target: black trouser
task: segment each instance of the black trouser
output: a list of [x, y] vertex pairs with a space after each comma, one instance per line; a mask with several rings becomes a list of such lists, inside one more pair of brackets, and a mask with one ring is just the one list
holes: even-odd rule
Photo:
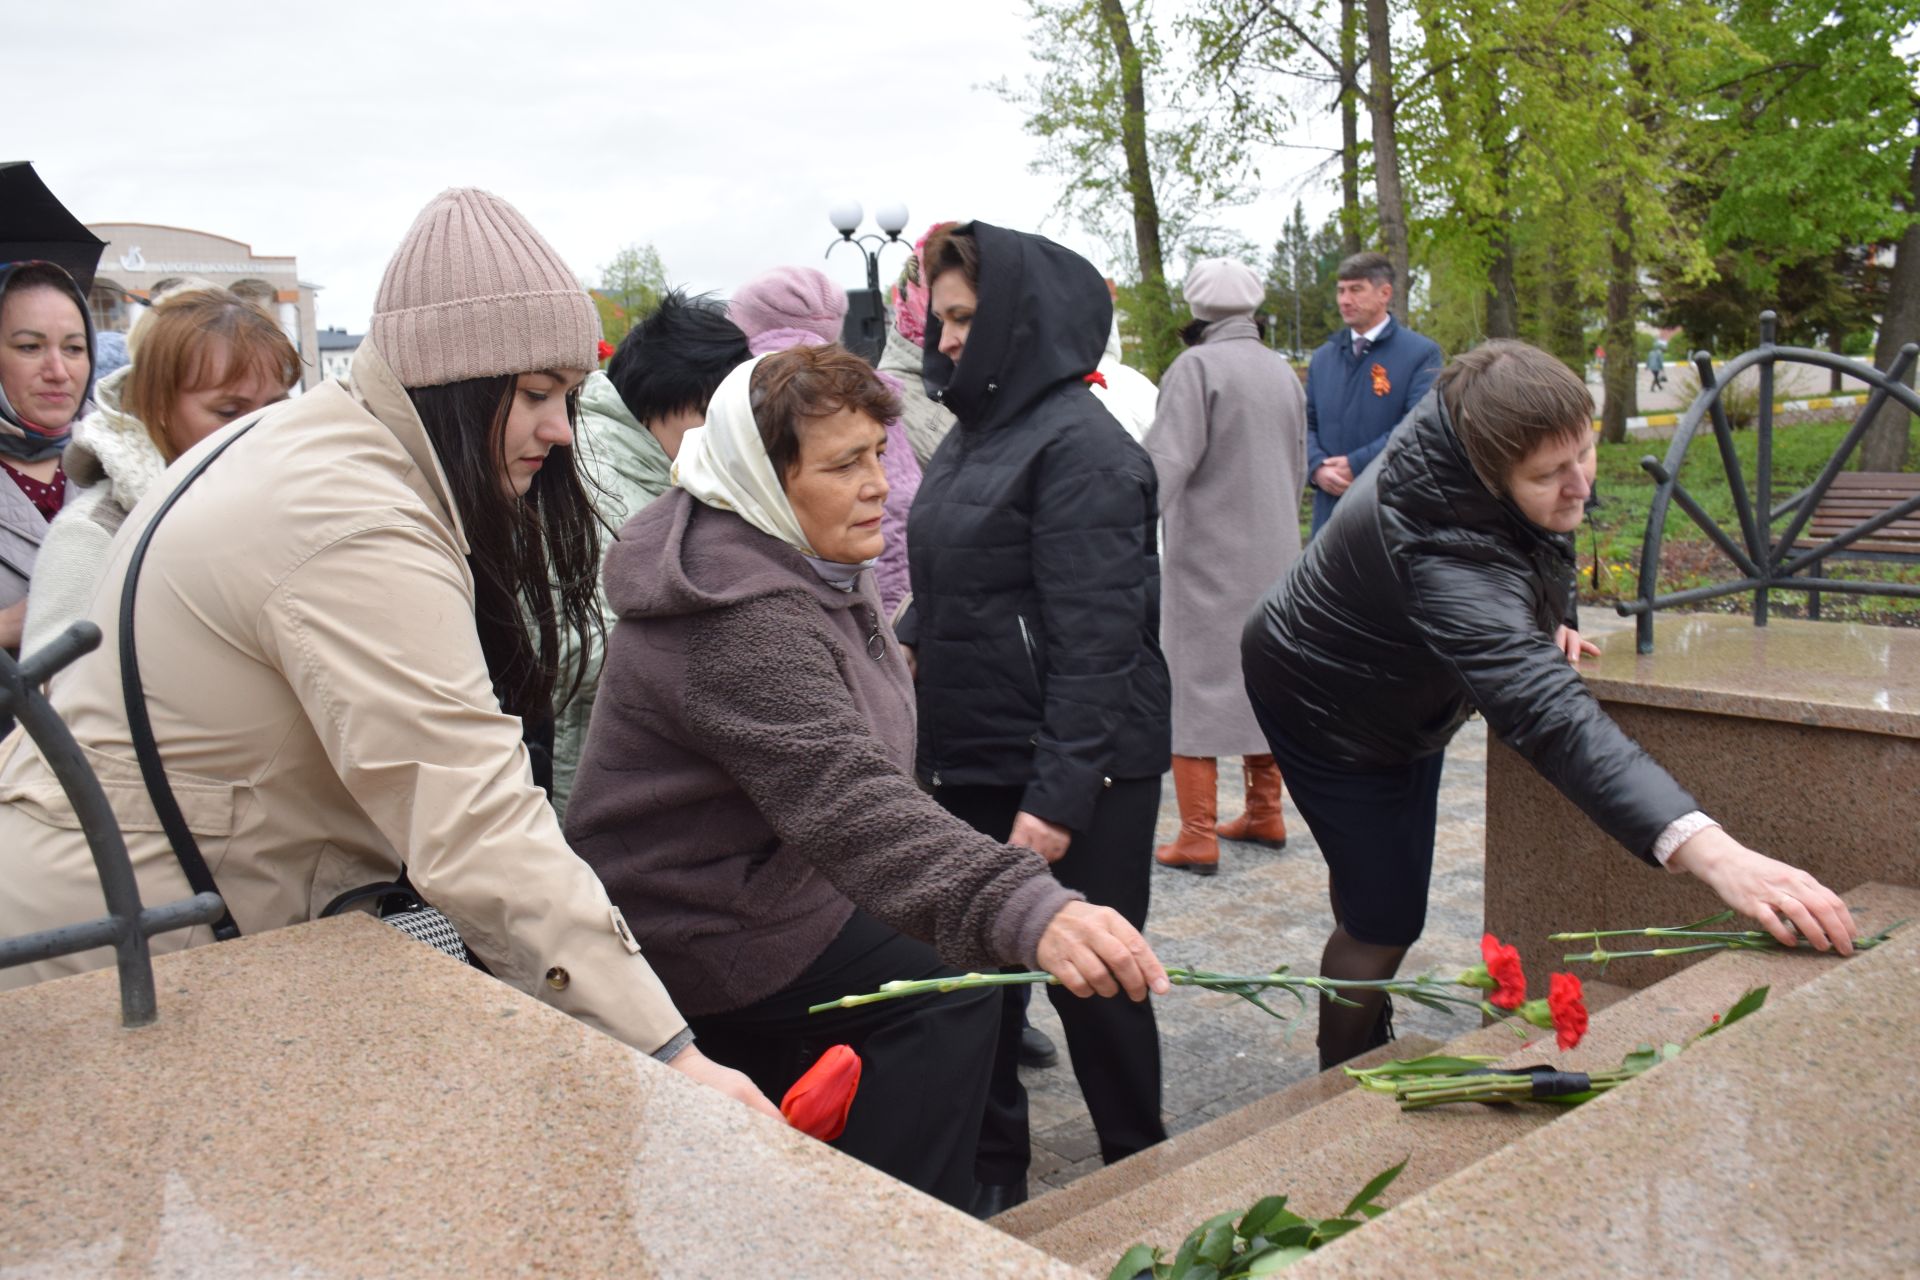
[[[1124, 995], [1080, 999], [1056, 985], [1046, 988], [1060, 1018], [1074, 1070], [1091, 1114], [1104, 1160], [1110, 1163], [1166, 1139], [1161, 1113], [1160, 1055], [1157, 1028], [1150, 1002], [1133, 1002]], [[1138, 928], [1144, 929], [1149, 903], [1153, 839], [1160, 801], [1161, 779], [1116, 780], [1103, 792], [1087, 831], [1074, 833], [1067, 854], [1051, 868], [1062, 885], [1081, 891], [1092, 903], [1112, 907]], [[1017, 1054], [1024, 1005], [1012, 988], [1000, 1000], [1000, 1028], [977, 1165], [980, 1182], [1007, 1187], [1024, 1182], [1031, 1154], [1026, 1092], [1018, 1077]], [[940, 787], [932, 793], [944, 807], [992, 839], [1006, 840], [1024, 796], [1024, 787]]]
[[964, 1211], [968, 1207], [1001, 996], [998, 990], [959, 991], [808, 1015], [807, 1006], [878, 989], [881, 982], [955, 974], [931, 949], [857, 910], [835, 940], [801, 976], [779, 993], [737, 1011], [689, 1018], [700, 1049], [710, 1058], [746, 1073], [763, 1092], [776, 1101], [831, 1045], [848, 1044], [862, 1058], [862, 1076], [844, 1133], [830, 1145]]
[[1289, 795], [1306, 821], [1328, 867], [1337, 924], [1360, 941], [1382, 946], [1411, 947], [1421, 936], [1426, 915], [1437, 824], [1437, 800], [1445, 757], [1439, 752], [1392, 768], [1362, 769], [1329, 764], [1311, 743], [1293, 739], [1255, 696], [1252, 707], [1286, 780]]

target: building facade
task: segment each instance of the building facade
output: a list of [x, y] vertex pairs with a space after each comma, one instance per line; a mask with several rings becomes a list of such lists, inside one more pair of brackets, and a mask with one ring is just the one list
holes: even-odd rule
[[91, 231], [106, 241], [90, 299], [96, 327], [126, 332], [143, 302], [178, 279], [197, 278], [227, 288], [261, 306], [278, 321], [301, 355], [303, 391], [324, 379], [317, 338], [314, 301], [318, 286], [300, 281], [293, 256], [256, 255], [248, 244], [210, 233], [155, 224], [110, 222], [88, 224]]
[[337, 328], [327, 328], [319, 331], [317, 336], [321, 376], [323, 380], [344, 379], [349, 373], [354, 353], [360, 344], [364, 335], [348, 333]]

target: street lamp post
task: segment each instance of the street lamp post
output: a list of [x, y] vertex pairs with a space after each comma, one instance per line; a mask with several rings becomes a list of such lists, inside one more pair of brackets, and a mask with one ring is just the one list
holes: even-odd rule
[[828, 219], [840, 236], [828, 245], [826, 257], [843, 244], [851, 244], [866, 257], [867, 281], [865, 290], [848, 290], [849, 307], [842, 334], [842, 344], [876, 364], [884, 347], [885, 308], [880, 288], [879, 255], [888, 245], [907, 245], [900, 237], [907, 225], [909, 214], [906, 206], [898, 201], [881, 206], [875, 213], [875, 222], [883, 234], [857, 234], [865, 213], [859, 202], [846, 201], [831, 208]]

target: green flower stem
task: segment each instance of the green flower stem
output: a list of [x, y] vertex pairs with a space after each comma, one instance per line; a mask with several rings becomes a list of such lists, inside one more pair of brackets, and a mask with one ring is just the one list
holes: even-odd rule
[[[1172, 985], [1226, 991], [1249, 1001], [1276, 1018], [1287, 1018], [1261, 1001], [1258, 993], [1264, 990], [1284, 990], [1304, 1006], [1306, 993], [1311, 992], [1340, 1003], [1352, 1004], [1340, 994], [1349, 991], [1382, 991], [1437, 1005], [1454, 1005], [1502, 1017], [1506, 1014], [1488, 1005], [1478, 993], [1464, 996], [1453, 989], [1459, 984], [1427, 974], [1408, 979], [1348, 980], [1289, 974], [1284, 969], [1261, 975], [1220, 974], [1173, 966], [1166, 971]], [[1057, 984], [1057, 979], [1043, 972], [971, 974], [945, 978], [887, 982], [876, 992], [848, 996], [809, 1007], [810, 1014], [920, 995], [999, 986]]]
[[1681, 929], [1645, 928], [1641, 929], [1560, 933], [1549, 935], [1549, 941], [1575, 941], [1615, 937], [1694, 938], [1721, 942], [1745, 939], [1754, 941], [1771, 940], [1772, 936], [1762, 931], [1708, 931]]
[[1588, 963], [1604, 965], [1614, 960], [1632, 958], [1664, 957], [1705, 952], [1738, 949], [1781, 949], [1720, 943], [1706, 943], [1689, 946], [1658, 948], [1634, 951], [1612, 952], [1600, 949], [1587, 953], [1575, 953], [1563, 955], [1563, 963]]
[[[1556, 934], [1548, 939], [1561, 941], [1596, 939], [1595, 949], [1591, 952], [1564, 954], [1562, 963], [1590, 963], [1600, 966], [1621, 959], [1664, 957], [1723, 950], [1790, 951], [1770, 934], [1758, 931], [1719, 934], [1694, 930], [1665, 930], [1649, 929]], [[1631, 951], [1611, 952], [1599, 947], [1597, 939], [1601, 937], [1630, 937], [1692, 938], [1709, 939], [1692, 945]], [[1870, 950], [1884, 942], [1907, 921], [1903, 920], [1874, 935], [1853, 939], [1855, 950]]]

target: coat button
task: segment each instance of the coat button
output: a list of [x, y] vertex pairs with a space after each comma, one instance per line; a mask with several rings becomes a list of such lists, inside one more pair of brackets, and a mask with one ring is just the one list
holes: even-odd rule
[[554, 966], [546, 972], [545, 979], [548, 986], [557, 991], [564, 990], [570, 985], [570, 975], [564, 967]]
[[1112, 787], [1112, 781], [1111, 777], [1103, 777], [1103, 787], [1108, 788]]

